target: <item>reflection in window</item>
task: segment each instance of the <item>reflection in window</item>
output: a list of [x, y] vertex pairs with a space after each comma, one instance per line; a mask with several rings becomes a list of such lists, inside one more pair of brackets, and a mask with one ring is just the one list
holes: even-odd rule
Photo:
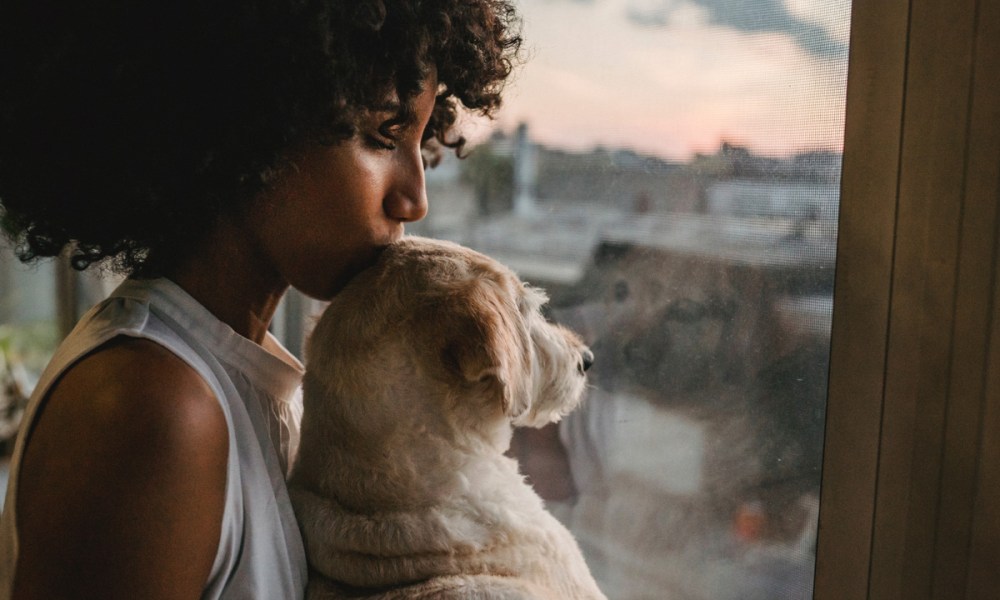
[[482, 124], [472, 137], [476, 147], [466, 161], [449, 160], [427, 175], [432, 212], [414, 231], [461, 242], [500, 259], [551, 295], [550, 315], [581, 333], [597, 355], [586, 404], [556, 427], [518, 432], [514, 450], [536, 489], [579, 539], [596, 578], [610, 598], [774, 599], [811, 598], [836, 244], [850, 4], [847, 0], [549, 0], [521, 3], [530, 58], [509, 90], [506, 109], [495, 124]]

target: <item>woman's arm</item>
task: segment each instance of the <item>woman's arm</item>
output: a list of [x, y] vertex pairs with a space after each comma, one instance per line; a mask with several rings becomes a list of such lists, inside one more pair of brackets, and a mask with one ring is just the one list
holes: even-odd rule
[[218, 549], [226, 486], [228, 435], [224, 415], [210, 388], [195, 371], [163, 347], [146, 340], [119, 338], [80, 361], [57, 382], [33, 431], [21, 467], [17, 503], [20, 548], [13, 597], [18, 600], [63, 598], [142, 599], [192, 599], [200, 597]]

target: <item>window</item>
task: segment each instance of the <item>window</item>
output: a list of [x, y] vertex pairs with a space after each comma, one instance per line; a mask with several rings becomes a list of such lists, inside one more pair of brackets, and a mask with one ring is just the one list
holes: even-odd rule
[[850, 2], [719, 1], [555, 2], [521, 3], [530, 58], [509, 89], [506, 107], [496, 123], [484, 126], [467, 161], [451, 161], [427, 177], [432, 212], [416, 231], [457, 241], [496, 257], [551, 294], [550, 316], [581, 333], [597, 355], [586, 404], [557, 427], [518, 433], [514, 448], [536, 489], [578, 538], [597, 580], [610, 598], [810, 598], [812, 591], [836, 250], [850, 13]]

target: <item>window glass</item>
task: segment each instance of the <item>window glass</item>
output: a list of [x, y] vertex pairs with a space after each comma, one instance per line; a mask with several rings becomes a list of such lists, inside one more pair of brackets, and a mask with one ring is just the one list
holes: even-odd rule
[[850, 7], [849, 0], [537, 0], [521, 2], [528, 59], [509, 88], [505, 107], [497, 121], [469, 123], [470, 157], [448, 161], [427, 175], [431, 214], [410, 231], [459, 241], [507, 263], [525, 279], [549, 290], [551, 317], [581, 332], [596, 354], [586, 403], [556, 427], [518, 432], [513, 449], [530, 481], [577, 537], [595, 576], [610, 598], [760, 599], [810, 598], [812, 590], [837, 229]]

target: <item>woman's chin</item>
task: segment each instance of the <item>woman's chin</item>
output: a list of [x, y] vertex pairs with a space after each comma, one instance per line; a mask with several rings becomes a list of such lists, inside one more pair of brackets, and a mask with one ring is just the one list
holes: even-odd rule
[[322, 301], [329, 301], [346, 287], [354, 277], [375, 264], [387, 246], [373, 248], [365, 257], [358, 257], [348, 264], [334, 270], [332, 276], [328, 268], [326, 277], [316, 277], [322, 269], [317, 269], [315, 273], [311, 273], [306, 276], [301, 277], [299, 281], [292, 281], [291, 286], [310, 298]]

